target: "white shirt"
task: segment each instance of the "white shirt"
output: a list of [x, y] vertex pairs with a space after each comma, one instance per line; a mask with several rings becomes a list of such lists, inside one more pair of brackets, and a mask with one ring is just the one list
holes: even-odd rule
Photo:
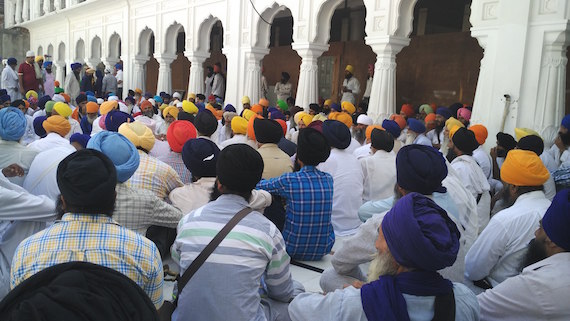
[[223, 98], [225, 93], [225, 81], [224, 77], [220, 74], [218, 73], [214, 75], [214, 81], [212, 87], [212, 94], [216, 96], [217, 97], [219, 97]]
[[356, 158], [360, 160], [360, 159], [365, 158], [371, 156], [371, 152], [370, 147], [371, 147], [371, 143], [368, 143], [360, 147], [356, 148], [353, 154]]
[[542, 191], [535, 191], [520, 195], [512, 206], [501, 211], [494, 215], [487, 226], [468, 252], [465, 258], [465, 277], [469, 280], [475, 281], [486, 278], [494, 287], [508, 278], [517, 275], [522, 259], [526, 252], [528, 244], [534, 237], [534, 233], [539, 226], [539, 222], [551, 203], [545, 196]]
[[556, 254], [525, 268], [520, 275], [508, 279], [494, 288], [486, 291], [477, 296], [480, 306], [481, 320], [510, 320], [514, 321], [527, 320], [546, 320], [557, 321], [570, 320], [570, 306], [567, 301], [570, 296], [570, 275], [567, 270], [570, 265], [570, 252]]
[[232, 138], [225, 140], [220, 144], [220, 150], [230, 145], [235, 144], [247, 144], [255, 149], [257, 149], [257, 144], [253, 141], [249, 139], [246, 135], [239, 134], [235, 134]]
[[287, 98], [291, 97], [292, 89], [292, 83], [288, 82], [284, 84], [281, 82], [277, 82], [274, 88], [275, 95], [276, 93], [277, 100], [282, 100], [286, 102]]
[[487, 178], [488, 179], [492, 177], [492, 173], [491, 158], [489, 154], [485, 152], [485, 151], [481, 145], [478, 148], [473, 151], [473, 157], [477, 163], [481, 168], [482, 169], [484, 174]]
[[72, 118], [69, 118], [68, 120], [70, 124], [71, 128], [69, 132], [65, 137], [65, 138], [69, 140], [69, 139], [72, 135], [76, 133], [83, 134], [83, 132], [79, 123], [79, 122]]
[[[17, 164], [24, 169], [26, 175], [35, 157], [38, 153], [38, 151], [32, 148], [23, 145], [15, 141], [5, 141], [0, 138], [0, 169], [8, 166], [12, 164]], [[20, 186], [23, 184], [25, 176], [21, 177], [13, 177], [7, 178], [10, 182]]]
[[552, 154], [546, 151], [545, 151], [539, 156], [545, 166], [549, 171], [549, 172], [553, 172], [558, 169], [559, 165], [558, 167], [557, 164]]
[[[351, 136], [351, 141], [350, 145], [346, 148], [346, 151], [351, 154], [353, 154], [356, 150], [357, 149], [362, 146], [357, 140], [352, 137]], [[297, 135], [298, 137], [298, 134]]]
[[2, 71], [1, 76], [1, 88], [6, 89], [7, 93], [11, 97], [11, 101], [14, 101], [20, 98], [19, 87], [19, 79], [17, 73], [11, 67], [7, 65]]
[[41, 152], [52, 149], [58, 147], [63, 147], [68, 149], [72, 152], [76, 151], [74, 147], [70, 145], [69, 140], [62, 137], [56, 133], [48, 133], [46, 137], [40, 139], [29, 144], [28, 147], [33, 148]]
[[340, 150], [336, 148], [332, 148], [329, 158], [325, 162], [318, 165], [317, 168], [322, 171], [333, 175], [333, 200], [332, 223], [336, 236], [342, 236], [351, 235], [355, 233], [361, 222], [358, 216], [358, 210], [362, 203], [361, 197], [358, 196], [363, 194], [363, 184], [364, 178], [362, 168], [354, 155], [346, 150]]
[[427, 138], [424, 134], [420, 134], [414, 139], [413, 144], [417, 144], [422, 145], [433, 147], [432, 142], [431, 140]]
[[549, 153], [554, 160], [555, 163], [558, 169], [564, 163], [568, 161], [570, 161], [570, 146], [565, 150], [561, 152], [557, 145], [553, 144], [551, 147], [547, 152]]
[[[210, 77], [206, 76], [205, 81], [205, 90], [206, 96], [210, 95], [212, 92], [212, 83], [214, 79], [214, 75], [213, 73]], [[206, 98], [208, 98], [207, 96]]]
[[57, 148], [53, 148], [39, 153], [31, 164], [29, 172], [24, 181], [23, 187], [29, 192], [34, 195], [46, 195], [55, 202], [59, 196], [60, 192], [57, 182], [57, 169], [60, 162], [66, 157], [75, 151], [75, 148], [59, 147]]
[[358, 80], [354, 76], [347, 80], [346, 77], [343, 81], [343, 86], [352, 91], [353, 92], [343, 92], [341, 100], [341, 102], [346, 101], [350, 102], [353, 104], [357, 103], [356, 102], [356, 97], [360, 92], [360, 85]]
[[365, 202], [373, 200], [378, 200], [387, 198], [393, 195], [394, 187], [396, 180], [396, 166], [395, 161], [396, 157], [395, 153], [379, 150], [369, 157], [360, 159], [364, 179], [363, 184], [363, 188], [362, 201]]
[[427, 138], [431, 140], [433, 146], [434, 145], [441, 145], [441, 144], [444, 140], [444, 130], [443, 130], [438, 134], [440, 135], [437, 134], [436, 129], [433, 129], [431, 130], [425, 134]]
[[117, 70], [115, 77], [117, 80], [117, 87], [119, 88], [123, 88], [123, 70]]
[[373, 81], [373, 77], [370, 77], [367, 79], [365, 91], [363, 95], [363, 97], [369, 98], [371, 94], [371, 90]]
[[170, 153], [171, 150], [167, 140], [161, 141], [163, 140], [155, 139], [155, 144], [154, 144], [152, 149], [150, 150], [148, 154], [156, 158], [161, 158], [165, 156]]

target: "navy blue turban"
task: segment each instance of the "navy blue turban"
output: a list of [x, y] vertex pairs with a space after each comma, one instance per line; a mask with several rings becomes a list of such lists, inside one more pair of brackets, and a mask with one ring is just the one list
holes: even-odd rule
[[331, 110], [333, 110], [339, 112], [341, 111], [341, 106], [339, 104], [335, 103], [334, 103], [330, 105]]
[[393, 120], [385, 119], [382, 123], [382, 127], [395, 138], [397, 138], [399, 137], [401, 133], [401, 129], [397, 123]]
[[85, 149], [91, 137], [90, 135], [78, 133], [74, 133], [74, 134], [70, 136], [70, 143], [76, 142], [80, 144]]
[[201, 138], [189, 139], [184, 145], [182, 151], [182, 158], [185, 165], [194, 177], [200, 178], [203, 177], [216, 177], [217, 174], [216, 169], [216, 164], [220, 151], [216, 144], [209, 139]]
[[33, 124], [34, 130], [36, 134], [37, 135], [42, 138], [46, 136], [47, 134], [44, 128], [43, 127], [43, 122], [48, 118], [45, 116], [38, 116], [33, 120]]
[[210, 136], [216, 132], [218, 126], [218, 122], [217, 120], [210, 110], [204, 110], [199, 112], [195, 117], [194, 121], [194, 125], [200, 134], [206, 136]]
[[339, 121], [335, 120], [326, 120], [322, 125], [322, 130], [323, 134], [326, 138], [330, 146], [339, 149], [346, 149], [350, 145], [351, 141], [351, 136], [350, 131], [347, 126], [343, 123]]
[[456, 261], [459, 245], [460, 233], [455, 224], [449, 217], [444, 209], [440, 207], [432, 200], [418, 193], [409, 193], [395, 203], [393, 207], [386, 215], [381, 224], [383, 234], [392, 255], [397, 263], [405, 267], [427, 271], [437, 271], [450, 266]]
[[415, 144], [403, 146], [399, 151], [396, 158], [397, 178], [397, 182], [399, 186], [406, 190], [420, 193], [428, 196], [434, 192], [446, 193], [446, 188], [441, 185], [448, 173], [447, 165], [443, 156], [438, 150], [430, 146]]
[[105, 125], [107, 130], [110, 131], [114, 132], [118, 132], [118, 128], [124, 123], [129, 121], [130, 119], [130, 122], [134, 122], [134, 118], [130, 115], [124, 112], [117, 110], [112, 110], [106, 115], [105, 120]]
[[557, 193], [552, 201], [551, 205], [547, 210], [542, 220], [542, 226], [547, 236], [558, 246], [562, 248], [566, 251], [570, 251], [570, 189], [564, 189]]
[[451, 111], [446, 107], [438, 107], [435, 114], [443, 116], [446, 120], [447, 119], [451, 117], [452, 117]]
[[413, 131], [419, 134], [421, 134], [425, 132], [426, 130], [426, 128], [423, 122], [414, 118], [408, 118], [407, 125], [408, 123], [409, 130]]
[[236, 110], [234, 106], [230, 104], [227, 104], [224, 109], [225, 112], [236, 112]]
[[43, 110], [45, 108], [45, 104], [50, 100], [51, 100], [51, 97], [48, 95], [43, 95], [38, 101], [38, 107]]
[[9, 95], [5, 94], [4, 95], [0, 95], [0, 104], [3, 104], [8, 101], [11, 101], [11, 97]]

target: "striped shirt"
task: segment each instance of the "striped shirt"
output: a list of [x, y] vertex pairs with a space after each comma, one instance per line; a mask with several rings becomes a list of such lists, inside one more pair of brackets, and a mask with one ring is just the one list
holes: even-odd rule
[[278, 195], [287, 199], [285, 226], [283, 230], [283, 234], [287, 247], [287, 251], [294, 259], [303, 260], [319, 260], [331, 250], [335, 240], [335, 236], [331, 220], [333, 196], [333, 179], [331, 175], [320, 171], [315, 166], [304, 166], [297, 172], [284, 174], [279, 177], [267, 180], [261, 180], [256, 187]]
[[127, 276], [140, 286], [148, 295], [157, 308], [162, 305], [163, 297], [163, 271], [161, 258], [158, 250], [153, 242], [140, 235], [121, 226], [109, 217], [104, 215], [76, 214], [68, 213], [53, 225], [33, 235], [21, 242], [16, 250], [11, 267], [11, 288], [15, 287], [29, 277], [46, 268], [62, 263], [74, 261], [90, 262], [113, 269]]
[[140, 158], [140, 163], [138, 168], [132, 177], [126, 182], [127, 186], [133, 189], [143, 189], [152, 191], [159, 199], [166, 200], [170, 192], [174, 189], [178, 187], [184, 186], [180, 178], [180, 177], [172, 167], [140, 150], [138, 150]]
[[[265, 315], [260, 301], [259, 286], [263, 275], [267, 288], [267, 293], [270, 298], [287, 303], [293, 297], [293, 285], [289, 269], [290, 258], [286, 252], [283, 238], [277, 227], [256, 210], [249, 214], [236, 225], [197, 272], [179, 296], [179, 302], [173, 320], [235, 320], [265, 320]], [[248, 202], [242, 197], [235, 195], [222, 195], [216, 200], [188, 214], [180, 221], [177, 231], [177, 237], [172, 247], [172, 258], [180, 264], [182, 274], [203, 249], [236, 213], [248, 206]]]

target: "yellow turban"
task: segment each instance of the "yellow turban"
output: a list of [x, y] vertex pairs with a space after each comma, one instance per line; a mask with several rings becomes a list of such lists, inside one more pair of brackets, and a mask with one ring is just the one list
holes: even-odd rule
[[159, 110], [162, 111], [170, 105], [166, 104], [162, 103], [164, 104], [162, 104], [159, 106]]
[[336, 121], [337, 120], [345, 124], [349, 129], [351, 128], [353, 124], [353, 120], [351, 116], [349, 114], [342, 112], [336, 117]]
[[250, 98], [247, 96], [243, 96], [241, 100], [241, 103], [244, 104], [250, 104]]
[[540, 137], [541, 137], [537, 132], [531, 129], [527, 128], [514, 128], [516, 140], [518, 141], [522, 138], [530, 135], [534, 135]]
[[325, 100], [323, 105], [326, 106], [330, 106], [332, 104], [332, 100], [331, 99], [327, 99]]
[[29, 99], [31, 96], [37, 99], [38, 99], [38, 95], [36, 91], [32, 90], [29, 90], [25, 95], [26, 99]]
[[165, 117], [169, 114], [176, 119], [177, 119], [179, 111], [178, 108], [177, 108], [173, 106], [167, 106], [167, 107], [163, 109], [162, 114], [163, 112], [163, 117]]
[[119, 127], [118, 132], [123, 135], [127, 138], [137, 147], [142, 148], [148, 152], [152, 149], [155, 143], [155, 137], [151, 129], [141, 122], [136, 121], [129, 123], [124, 123]]
[[318, 114], [314, 116], [312, 121], [314, 122], [315, 121], [321, 121], [323, 122], [327, 120], [327, 116], [326, 116], [322, 114]]
[[305, 112], [299, 112], [294, 115], [294, 121], [297, 125], [298, 124], [300, 120], [304, 115], [309, 115]]
[[535, 152], [523, 150], [515, 149], [508, 152], [505, 160], [501, 168], [500, 173], [501, 180], [515, 186], [541, 186], [547, 181], [550, 176], [549, 172]]
[[191, 92], [188, 96], [188, 99], [193, 98], [191, 99], [196, 99], [196, 94], [192, 93]]
[[460, 127], [465, 127], [464, 124], [455, 118], [454, 117], [450, 117], [447, 121], [446, 119], [445, 125], [448, 131], [452, 131], [450, 130], [456, 125]]
[[114, 109], [118, 109], [118, 102], [116, 101], [106, 101], [102, 103], [100, 107], [100, 113], [101, 115], [105, 115], [110, 111]]
[[236, 134], [241, 134], [245, 135], [247, 132], [248, 122], [249, 121], [244, 118], [240, 116], [236, 116], [232, 118], [231, 123], [231, 128], [235, 135]]
[[449, 131], [449, 138], [451, 139], [456, 132], [461, 128], [459, 125], [453, 125], [453, 126]]
[[198, 109], [195, 105], [195, 104], [187, 100], [186, 100], [182, 102], [182, 107], [185, 112], [192, 114], [196, 114], [198, 113]]
[[253, 111], [249, 109], [244, 109], [242, 115], [242, 117], [249, 121], [250, 118], [256, 115], [257, 114]]
[[345, 71], [348, 71], [352, 74], [354, 74], [354, 69], [352, 65], [347, 65], [345, 69]]
[[68, 118], [72, 113], [72, 111], [68, 104], [61, 102], [57, 102], [53, 107], [53, 111], [54, 111], [59, 115], [65, 118]]
[[63, 117], [59, 115], [54, 115], [47, 118], [42, 124], [43, 128], [45, 129], [47, 133], [53, 132], [58, 134], [63, 137], [67, 135], [71, 129], [71, 126], [68, 120]]
[[299, 120], [301, 121], [307, 126], [312, 122], [313, 118], [313, 116], [309, 114], [303, 113], [305, 114], [301, 116]]
[[135, 89], [135, 93], [137, 93], [141, 95], [142, 95], [143, 91], [141, 90], [143, 89], [137, 88]]
[[35, 61], [36, 63], [40, 61], [43, 61], [44, 59], [44, 57], [40, 55], [36, 56], [35, 57]]
[[351, 116], [356, 111], [356, 107], [350, 102], [346, 101], [343, 101], [341, 104], [341, 108], [342, 110], [348, 112]]

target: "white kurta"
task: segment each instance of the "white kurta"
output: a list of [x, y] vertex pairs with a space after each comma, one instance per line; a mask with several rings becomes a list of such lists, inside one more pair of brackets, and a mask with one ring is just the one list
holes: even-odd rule
[[11, 102], [21, 98], [21, 95], [19, 91], [19, 79], [16, 71], [11, 68], [10, 66], [6, 66], [2, 71], [1, 76], [0, 88], [6, 89], [7, 93], [11, 98]]
[[242, 144], [247, 144], [255, 149], [257, 149], [257, 144], [253, 141], [249, 139], [246, 135], [238, 134], [233, 136], [233, 137], [223, 141], [220, 145], [220, 150], [230, 145], [235, 144], [239, 144], [244, 143]]
[[357, 149], [362, 146], [357, 140], [351, 137], [351, 141], [350, 145], [346, 148], [346, 151], [351, 154], [353, 154], [356, 150]]
[[80, 93], [80, 84], [75, 75], [72, 71], [71, 74], [68, 74], [65, 81], [65, 85], [64, 90], [71, 98], [71, 103], [75, 105], [75, 99]]
[[[5, 141], [0, 138], [0, 169], [8, 166], [12, 164], [17, 164], [24, 169], [26, 175], [34, 159], [38, 153], [38, 151], [32, 148], [23, 145], [15, 141]], [[8, 178], [9, 181], [20, 186], [22, 186], [25, 178], [25, 174], [23, 177], [12, 177]]]
[[24, 181], [23, 187], [29, 192], [34, 195], [46, 195], [52, 200], [56, 201], [60, 194], [60, 191], [57, 182], [57, 169], [60, 162], [66, 157], [75, 151], [75, 148], [60, 147], [54, 148], [39, 153], [31, 164], [29, 172]]
[[353, 154], [356, 158], [360, 160], [360, 159], [365, 158], [371, 156], [371, 152], [370, 147], [371, 147], [371, 143], [369, 143], [357, 148], [356, 149], [353, 153]]
[[353, 104], [357, 103], [356, 102], [356, 97], [359, 95], [360, 91], [360, 84], [358, 80], [354, 76], [349, 79], [350, 80], [344, 79], [343, 82], [343, 86], [352, 91], [353, 92], [344, 92], [342, 95], [341, 102], [346, 101], [350, 102]]
[[72, 118], [69, 118], [68, 120], [70, 124], [71, 128], [69, 132], [65, 137], [65, 138], [69, 140], [69, 139], [72, 135], [76, 133], [83, 134], [83, 132], [79, 123], [79, 122]]
[[46, 137], [33, 142], [27, 146], [33, 148], [41, 152], [52, 149], [58, 147], [63, 147], [68, 149], [72, 152], [76, 151], [74, 147], [70, 145], [69, 140], [62, 137], [56, 133], [48, 133]]
[[424, 134], [420, 134], [414, 139], [413, 144], [417, 144], [422, 145], [433, 147], [432, 142], [431, 140], [427, 138]]
[[361, 222], [358, 216], [358, 209], [362, 204], [362, 200], [360, 196], [363, 192], [363, 184], [364, 178], [362, 168], [354, 155], [346, 150], [340, 150], [336, 148], [332, 148], [329, 158], [325, 162], [318, 165], [317, 168], [322, 171], [333, 175], [333, 200], [332, 223], [336, 236], [342, 236], [351, 235], [355, 233]]
[[495, 214], [468, 252], [465, 258], [465, 277], [469, 280], [475, 281], [486, 278], [494, 287], [508, 278], [517, 275], [521, 261], [526, 252], [529, 241], [535, 237], [534, 232], [539, 228], [539, 223], [551, 202], [546, 199], [543, 191], [534, 191], [519, 196], [513, 205]]
[[489, 154], [483, 149], [483, 146], [479, 146], [478, 148], [473, 151], [473, 157], [479, 166], [480, 166], [488, 180], [492, 177], [492, 171], [491, 158]]
[[396, 180], [396, 166], [395, 162], [396, 156], [394, 153], [382, 150], [378, 150], [372, 156], [360, 159], [364, 178], [362, 199], [363, 203], [368, 201], [385, 199], [393, 195], [394, 187]]

